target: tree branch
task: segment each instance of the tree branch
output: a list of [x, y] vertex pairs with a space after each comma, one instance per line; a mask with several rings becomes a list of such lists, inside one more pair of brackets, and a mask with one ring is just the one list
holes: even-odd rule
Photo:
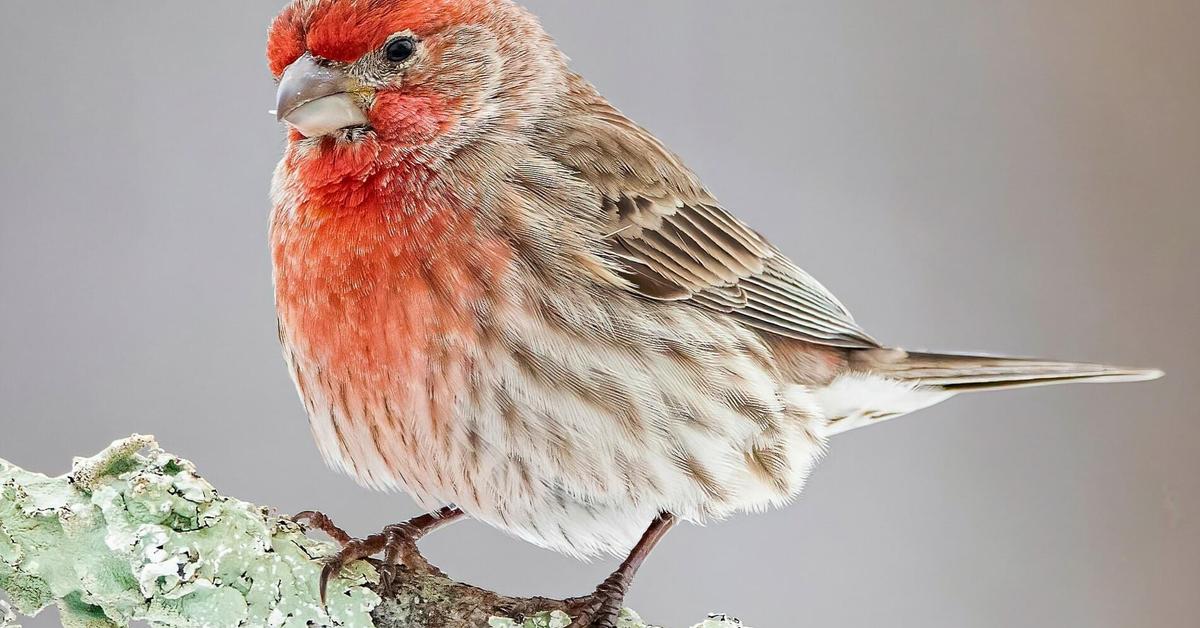
[[[71, 474], [53, 479], [0, 461], [0, 592], [7, 593], [16, 612], [30, 616], [57, 604], [66, 628], [110, 628], [141, 620], [162, 627], [279, 627], [336, 626], [350, 628], [473, 628], [477, 626], [563, 628], [569, 625], [573, 602], [538, 598], [512, 598], [453, 581], [437, 573], [416, 573], [404, 567], [369, 561], [355, 563], [330, 584], [328, 608], [321, 605], [316, 587], [324, 558], [335, 552], [333, 545], [306, 537], [299, 525], [262, 507], [219, 495], [196, 471], [192, 463], [162, 451], [152, 437], [136, 436], [117, 442], [93, 458], [76, 459]], [[739, 628], [738, 621], [716, 616], [700, 625], [704, 628]], [[637, 615], [626, 611], [620, 628], [646, 628]], [[13, 625], [16, 616], [0, 601], [0, 626]]]

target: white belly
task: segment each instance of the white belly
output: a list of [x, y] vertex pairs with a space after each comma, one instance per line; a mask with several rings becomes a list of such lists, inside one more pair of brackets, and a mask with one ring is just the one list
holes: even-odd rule
[[[293, 355], [293, 373], [306, 400], [315, 437], [328, 461], [375, 489], [404, 488], [427, 508], [453, 503], [474, 517], [536, 544], [578, 556], [627, 552], [657, 513], [670, 512], [688, 520], [703, 520], [783, 504], [796, 495], [824, 446], [824, 418], [806, 388], [778, 381], [768, 352], [754, 333], [690, 308], [661, 308], [639, 301], [602, 307], [578, 298], [542, 303], [554, 316], [508, 315], [482, 336], [483, 342], [430, 364], [428, 376], [415, 389], [411, 381], [388, 381], [376, 391], [347, 397], [345, 390], [362, 390], [361, 382], [343, 381], [316, 373], [306, 356]], [[570, 323], [604, 316], [610, 320], [610, 329]], [[431, 405], [429, 397], [445, 397]]]

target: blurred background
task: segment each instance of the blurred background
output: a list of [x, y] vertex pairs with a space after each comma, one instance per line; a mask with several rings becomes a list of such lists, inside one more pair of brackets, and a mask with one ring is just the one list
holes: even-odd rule
[[[1200, 280], [1200, 4], [1193, 0], [911, 0], [696, 2], [692, 0], [527, 0], [581, 71], [628, 114], [660, 135], [696, 169], [723, 201], [834, 290], [879, 339], [905, 346], [1039, 355], [1163, 367], [1169, 378], [1145, 385], [1040, 389], [962, 398], [914, 416], [837, 438], [804, 495], [789, 509], [673, 533], [645, 568], [629, 601], [650, 620], [679, 628], [713, 610], [737, 614], [754, 627], [1186, 627], [1200, 625]], [[270, 115], [275, 89], [263, 59], [265, 32], [281, 1], [211, 0], [199, 3], [0, 2], [0, 311], [0, 457], [50, 474], [132, 432], [155, 433], [165, 447], [190, 458], [225, 492], [292, 512], [317, 506], [362, 535], [416, 513], [408, 497], [369, 493], [323, 466], [277, 349], [266, 239], [269, 176], [282, 147], [282, 132]], [[427, 539], [427, 554], [455, 577], [513, 594], [574, 595], [590, 590], [614, 565], [576, 563], [468, 522]], [[25, 626], [57, 626], [51, 612]]]

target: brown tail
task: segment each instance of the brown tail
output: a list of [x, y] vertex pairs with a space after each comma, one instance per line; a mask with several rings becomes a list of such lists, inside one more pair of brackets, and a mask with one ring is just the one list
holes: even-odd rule
[[856, 371], [870, 372], [893, 379], [915, 383], [921, 386], [936, 387], [955, 393], [982, 390], [997, 390], [1070, 383], [1134, 382], [1157, 379], [1163, 376], [1164, 372], [1154, 369], [1127, 368], [1094, 364], [989, 356], [908, 352], [893, 349], [855, 352], [851, 358], [851, 368]]

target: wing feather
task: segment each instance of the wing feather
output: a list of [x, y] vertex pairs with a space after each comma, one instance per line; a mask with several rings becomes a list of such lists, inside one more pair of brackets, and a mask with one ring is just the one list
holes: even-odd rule
[[546, 126], [545, 146], [549, 156], [575, 172], [597, 192], [603, 218], [604, 242], [630, 290], [651, 299], [686, 303], [726, 315], [765, 333], [837, 347], [874, 348], [880, 345], [856, 323], [845, 307], [822, 285], [789, 260], [758, 233], [721, 207], [680, 160], [652, 135], [617, 111], [580, 77], [573, 78], [565, 114]]
[[821, 285], [781, 255], [760, 236], [713, 203], [691, 203], [678, 199], [654, 200], [631, 191], [611, 202], [615, 223], [609, 243], [621, 258], [629, 261], [624, 274], [638, 291], [648, 297], [667, 300], [687, 300], [699, 306], [729, 315], [750, 326], [766, 332], [827, 345], [850, 347], [875, 347], [879, 344], [857, 325], [845, 307]]

